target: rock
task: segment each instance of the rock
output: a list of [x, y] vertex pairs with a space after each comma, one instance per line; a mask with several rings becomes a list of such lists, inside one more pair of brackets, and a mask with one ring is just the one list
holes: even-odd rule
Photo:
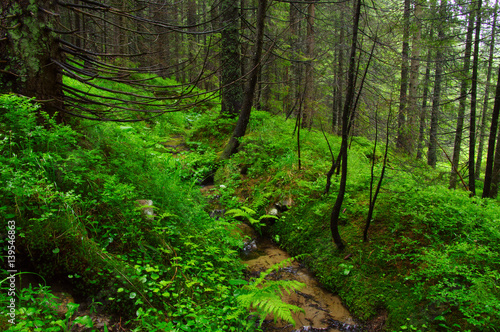
[[154, 213], [154, 209], [153, 202], [152, 200], [142, 199], [144, 200], [137, 200], [135, 201], [135, 205], [140, 209], [142, 214], [145, 218], [149, 220], [153, 220], [155, 215]]
[[210, 217], [215, 219], [217, 220], [225, 214], [226, 210], [224, 209], [215, 209], [211, 211], [209, 215], [210, 215]]
[[243, 248], [243, 252], [245, 253], [249, 253], [256, 250], [257, 248], [256, 240], [254, 239], [245, 244]]
[[274, 207], [280, 212], [284, 212], [290, 209], [293, 205], [293, 201], [291, 197], [287, 197], [278, 202], [274, 204]]
[[267, 213], [269, 215], [274, 216], [279, 218], [280, 213], [278, 209], [275, 207], [271, 208]]

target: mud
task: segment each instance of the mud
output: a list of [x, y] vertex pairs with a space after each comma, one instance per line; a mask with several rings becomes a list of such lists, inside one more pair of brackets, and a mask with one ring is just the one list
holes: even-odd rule
[[[299, 331], [361, 331], [348, 311], [343, 305], [339, 297], [324, 289], [309, 271], [302, 265], [294, 261], [291, 265], [271, 274], [268, 278], [274, 279], [297, 280], [307, 285], [300, 290], [284, 296], [284, 301], [302, 308], [305, 312], [294, 313], [293, 317], [296, 323], [295, 327], [286, 322], [280, 321], [274, 323], [272, 317], [267, 317], [263, 325], [264, 331], [282, 331], [286, 332]], [[255, 277], [275, 264], [285, 259], [290, 258], [290, 255], [281, 249], [274, 243], [270, 239], [255, 239], [255, 244], [242, 252], [242, 260], [248, 267], [249, 274]]]

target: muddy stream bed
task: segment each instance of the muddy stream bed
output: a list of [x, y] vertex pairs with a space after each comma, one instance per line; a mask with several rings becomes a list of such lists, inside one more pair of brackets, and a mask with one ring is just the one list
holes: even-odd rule
[[[296, 326], [283, 321], [273, 322], [272, 316], [267, 317], [262, 326], [265, 331], [283, 331], [287, 332], [296, 331], [358, 331], [362, 330], [356, 323], [348, 311], [342, 304], [340, 298], [322, 287], [310, 272], [299, 262], [294, 261], [288, 266], [284, 267], [268, 276], [271, 280], [296, 280], [305, 284], [303, 288], [288, 295], [284, 293], [283, 301], [301, 307], [304, 311], [293, 314]], [[242, 253], [241, 257], [249, 272], [250, 276], [255, 277], [272, 266], [291, 256], [268, 238], [257, 238], [248, 243]]]

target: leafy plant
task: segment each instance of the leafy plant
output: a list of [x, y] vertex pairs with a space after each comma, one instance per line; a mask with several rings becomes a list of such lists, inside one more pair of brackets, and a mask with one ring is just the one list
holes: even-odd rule
[[341, 263], [340, 265], [339, 263], [339, 267], [341, 270], [343, 275], [347, 276], [348, 275], [349, 275], [354, 266], [350, 264]]
[[[141, 124], [122, 125], [111, 123], [88, 123], [84, 121], [74, 125], [81, 134], [45, 116], [46, 126], [37, 125], [37, 114], [44, 117], [36, 105], [24, 98], [0, 95], [0, 212], [16, 221], [18, 260], [31, 261], [37, 272], [50, 282], [56, 271], [67, 277], [65, 281], [73, 285], [74, 291], [94, 299], [94, 306], [101, 302], [103, 312], [116, 313], [130, 321], [129, 328], [147, 331], [181, 330], [227, 331], [252, 330], [252, 322], [244, 319], [248, 314], [245, 308], [238, 304], [232, 293], [237, 289], [227, 280], [242, 277], [242, 268], [225, 220], [212, 220], [204, 210], [205, 204], [190, 175], [198, 168], [208, 166], [201, 154], [192, 156], [191, 163], [183, 164], [181, 159], [153, 150], [157, 138]], [[57, 317], [47, 307], [32, 301], [18, 316], [23, 318], [18, 330], [58, 331], [71, 328], [71, 324], [86, 323], [86, 318]], [[155, 218], [144, 220], [134, 201], [145, 198], [154, 200]], [[37, 299], [34, 290], [25, 297]], [[72, 305], [68, 315], [77, 310], [77, 305]]]
[[245, 206], [242, 206], [241, 209], [231, 209], [227, 211], [226, 210], [226, 214], [232, 215], [232, 217], [237, 218], [243, 218], [259, 231], [266, 225], [262, 220], [265, 219], [278, 219], [276, 216], [265, 214], [256, 219], [254, 217], [257, 213], [257, 212]]
[[232, 283], [236, 285], [241, 284], [244, 286], [235, 293], [238, 303], [248, 308], [252, 308], [256, 310], [260, 318], [260, 325], [268, 314], [273, 314], [275, 323], [279, 318], [295, 325], [291, 312], [305, 311], [303, 309], [291, 304], [286, 303], [282, 301], [281, 297], [285, 292], [289, 294], [293, 291], [300, 289], [306, 285], [295, 280], [267, 280], [266, 277], [273, 272], [277, 271], [287, 265], [298, 257], [293, 257], [279, 262], [260, 274], [259, 278], [254, 279], [249, 282], [242, 280], [233, 280]]
[[[90, 329], [93, 325], [91, 318], [87, 315], [83, 316], [73, 317], [79, 308], [79, 304], [71, 303], [66, 303], [67, 310], [62, 319], [56, 309], [60, 304], [57, 300], [56, 296], [52, 294], [49, 286], [41, 286], [33, 289], [31, 286], [19, 290], [17, 294], [18, 306], [15, 313], [15, 324], [10, 325], [4, 331], [47, 331], [52, 332], [65, 331], [70, 331], [73, 326], [80, 324]], [[6, 296], [3, 291], [0, 297]], [[6, 299], [2, 298], [2, 302]]]

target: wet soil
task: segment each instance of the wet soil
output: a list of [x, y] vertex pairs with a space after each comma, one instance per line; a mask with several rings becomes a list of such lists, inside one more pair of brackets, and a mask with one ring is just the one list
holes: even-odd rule
[[[264, 331], [282, 331], [286, 332], [297, 331], [361, 331], [348, 311], [343, 305], [339, 297], [324, 289], [309, 271], [302, 265], [295, 261], [289, 265], [271, 274], [268, 278], [275, 279], [296, 280], [307, 285], [300, 290], [284, 296], [284, 301], [302, 308], [304, 312], [295, 313], [293, 317], [296, 323], [295, 327], [286, 322], [280, 321], [274, 323], [272, 317], [268, 317], [263, 325]], [[275, 264], [291, 257], [268, 238], [262, 238], [251, 241], [245, 248], [242, 254], [242, 260], [248, 267], [249, 275], [255, 277]]]

